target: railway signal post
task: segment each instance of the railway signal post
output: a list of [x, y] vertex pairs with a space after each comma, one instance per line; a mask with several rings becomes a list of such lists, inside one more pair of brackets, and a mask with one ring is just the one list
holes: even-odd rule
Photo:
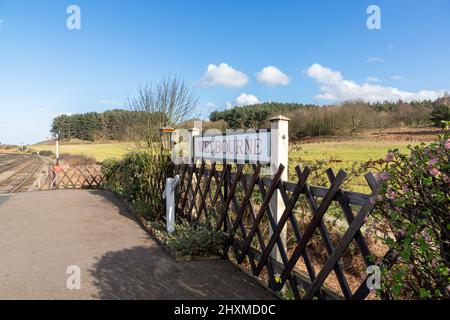
[[59, 166], [59, 133], [58, 133], [53, 136], [53, 140], [55, 140], [56, 146], [56, 166]]

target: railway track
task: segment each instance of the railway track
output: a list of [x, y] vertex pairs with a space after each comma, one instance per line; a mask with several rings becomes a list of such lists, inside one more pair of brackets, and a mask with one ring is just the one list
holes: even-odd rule
[[[29, 156], [23, 155], [10, 155], [2, 154], [2, 156], [0, 159], [3, 161], [0, 161], [0, 175], [13, 169], [13, 168], [18, 166], [30, 160]], [[1, 158], [6, 158], [4, 159]]]
[[[23, 187], [27, 185], [41, 166], [42, 162], [40, 158], [34, 156], [24, 155], [26, 156], [14, 155], [3, 155], [0, 158], [0, 194], [7, 194], [14, 193], [20, 191]], [[9, 159], [1, 159], [5, 157]], [[13, 159], [11, 163], [11, 158], [16, 158]]]

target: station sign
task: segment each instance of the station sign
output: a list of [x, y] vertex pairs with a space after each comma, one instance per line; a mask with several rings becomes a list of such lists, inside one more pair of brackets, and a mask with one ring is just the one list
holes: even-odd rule
[[195, 161], [200, 160], [204, 160], [215, 161], [219, 163], [225, 162], [248, 163], [255, 163], [268, 164], [271, 160], [271, 132], [268, 130], [263, 130], [244, 133], [235, 133], [222, 135], [200, 136], [195, 136], [193, 149]]

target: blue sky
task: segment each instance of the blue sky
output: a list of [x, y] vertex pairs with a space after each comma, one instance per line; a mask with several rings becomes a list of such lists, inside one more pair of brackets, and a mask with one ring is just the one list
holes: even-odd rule
[[[450, 88], [450, 0], [418, 1], [330, 1], [195, 0], [163, 1], [50, 0], [44, 1], [0, 0], [0, 143], [32, 143], [47, 138], [52, 117], [57, 114], [104, 110], [123, 106], [127, 98], [133, 96], [139, 86], [169, 74], [178, 75], [193, 85], [200, 98], [199, 108], [204, 114], [231, 105], [261, 101], [299, 102], [325, 104], [351, 98], [376, 99], [401, 97], [405, 99], [435, 97]], [[70, 30], [66, 28], [67, 8], [72, 3], [81, 8], [81, 30]], [[368, 30], [366, 8], [373, 3], [381, 8], [381, 30]]]

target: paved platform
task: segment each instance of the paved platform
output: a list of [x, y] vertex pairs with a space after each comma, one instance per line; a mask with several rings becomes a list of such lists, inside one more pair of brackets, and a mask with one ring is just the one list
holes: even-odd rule
[[[226, 261], [216, 261], [176, 263], [157, 245], [137, 223], [122, 204], [111, 193], [103, 191], [66, 190], [62, 191], [45, 191], [16, 194], [8, 198], [4, 197], [0, 202], [0, 299], [187, 299], [274, 299], [273, 295]], [[81, 270], [81, 288], [77, 290], [68, 290], [66, 283], [68, 278], [67, 267], [77, 265]]]

